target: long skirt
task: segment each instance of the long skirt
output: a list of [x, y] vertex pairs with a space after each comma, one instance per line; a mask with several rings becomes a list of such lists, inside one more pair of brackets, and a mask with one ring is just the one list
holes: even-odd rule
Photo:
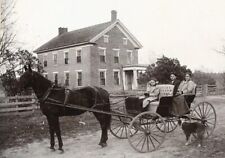
[[185, 95], [181, 95], [174, 97], [172, 103], [172, 114], [177, 116], [181, 116], [189, 112], [189, 108], [184, 96]]

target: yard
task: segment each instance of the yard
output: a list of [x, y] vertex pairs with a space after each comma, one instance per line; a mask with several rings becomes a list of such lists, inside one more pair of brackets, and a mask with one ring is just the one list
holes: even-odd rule
[[30, 157], [37, 158], [41, 157], [44, 158], [55, 157], [53, 158], [62, 157], [85, 157], [89, 158], [92, 157], [100, 158], [98, 157], [117, 158], [150, 158], [152, 157], [157, 158], [161, 157], [168, 158], [217, 158], [221, 158], [225, 157], [225, 103], [225, 96], [211, 96], [204, 99], [202, 98], [196, 98], [196, 103], [201, 100], [205, 100], [213, 104], [217, 113], [217, 126], [212, 136], [208, 139], [204, 141], [204, 147], [198, 148], [195, 143], [185, 147], [185, 137], [179, 127], [173, 132], [166, 135], [166, 140], [160, 148], [156, 151], [142, 154], [137, 152], [131, 148], [127, 140], [121, 140], [116, 138], [109, 134], [108, 146], [102, 149], [98, 144], [100, 137], [99, 125], [96, 121], [92, 119], [92, 115], [88, 113], [82, 117], [82, 121], [88, 122], [84, 125], [78, 123], [81, 117], [63, 117], [60, 119], [65, 152], [61, 155], [58, 151], [52, 152], [48, 149], [49, 145], [49, 139], [48, 128], [45, 116], [44, 116], [38, 111], [37, 111], [30, 115], [16, 116], [0, 116], [0, 157], [7, 158], [26, 158]]

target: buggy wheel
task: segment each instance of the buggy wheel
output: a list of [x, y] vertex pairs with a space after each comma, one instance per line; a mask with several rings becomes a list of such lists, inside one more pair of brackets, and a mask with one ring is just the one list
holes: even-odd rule
[[191, 119], [196, 120], [205, 125], [206, 127], [205, 131], [204, 138], [208, 138], [213, 132], [215, 128], [216, 124], [216, 112], [214, 107], [210, 103], [206, 102], [200, 102], [199, 104], [194, 107], [191, 111]]
[[[160, 115], [156, 113], [152, 113], [147, 111], [148, 112], [144, 112], [136, 116], [131, 122], [129, 126], [129, 130], [131, 130], [135, 128], [137, 131], [137, 133], [133, 135], [128, 134], [128, 139], [131, 146], [137, 151], [142, 153], [149, 152], [153, 151], [159, 148], [164, 141], [165, 139], [166, 134], [165, 129], [165, 122], [163, 118]], [[161, 130], [155, 126], [160, 123], [162, 125]]]
[[[110, 131], [112, 135], [120, 139], [127, 139], [128, 135], [128, 130], [129, 132], [128, 128], [129, 124], [130, 123], [132, 119], [127, 117], [116, 116], [112, 116], [111, 121]], [[137, 130], [133, 128], [134, 129], [130, 130], [131, 133], [130, 134], [132, 135], [136, 133], [137, 131]]]
[[[178, 124], [178, 122], [176, 118], [172, 117], [167, 117], [164, 119], [165, 123], [165, 132], [168, 133], [172, 132], [173, 131], [177, 128]], [[157, 123], [156, 126], [159, 130], [164, 131], [164, 128], [162, 123]]]

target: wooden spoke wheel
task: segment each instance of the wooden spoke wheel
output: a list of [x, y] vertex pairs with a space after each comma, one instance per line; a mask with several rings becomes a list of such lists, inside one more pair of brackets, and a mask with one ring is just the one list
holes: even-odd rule
[[216, 124], [216, 112], [214, 107], [210, 103], [206, 102], [201, 102], [195, 106], [191, 111], [191, 119], [194, 120], [198, 120], [196, 121], [200, 122], [206, 126], [205, 132], [204, 134], [204, 138], [208, 138], [213, 132], [215, 128]]
[[[166, 134], [165, 129], [166, 128], [164, 119], [158, 114], [147, 111], [148, 112], [145, 112], [141, 113], [134, 118], [131, 122], [129, 126], [129, 130], [131, 131], [134, 129], [138, 130], [137, 131], [134, 135], [128, 134], [128, 139], [130, 144], [136, 151], [144, 153], [153, 151], [159, 148], [164, 141], [165, 139]], [[160, 124], [161, 124], [161, 128], [160, 129], [155, 125]]]
[[[168, 133], [172, 132], [173, 131], [177, 128], [178, 124], [177, 118], [173, 117], [166, 117], [165, 119], [164, 117], [165, 125], [165, 132]], [[160, 122], [159, 121], [156, 125], [156, 127], [160, 130], [164, 131], [164, 125]]]
[[131, 118], [118, 116], [112, 116], [111, 120], [111, 124], [110, 129], [111, 134], [120, 139], [127, 139], [128, 135], [128, 130], [132, 136], [134, 134], [138, 131], [134, 128], [129, 131], [128, 128], [129, 124], [132, 120]]

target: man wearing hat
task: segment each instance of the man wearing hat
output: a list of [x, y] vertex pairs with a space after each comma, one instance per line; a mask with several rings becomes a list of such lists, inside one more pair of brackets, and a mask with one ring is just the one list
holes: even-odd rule
[[177, 95], [176, 94], [178, 90], [178, 86], [179, 87], [181, 81], [177, 79], [177, 78], [175, 73], [172, 73], [170, 74], [171, 84], [174, 85], [173, 95]]

